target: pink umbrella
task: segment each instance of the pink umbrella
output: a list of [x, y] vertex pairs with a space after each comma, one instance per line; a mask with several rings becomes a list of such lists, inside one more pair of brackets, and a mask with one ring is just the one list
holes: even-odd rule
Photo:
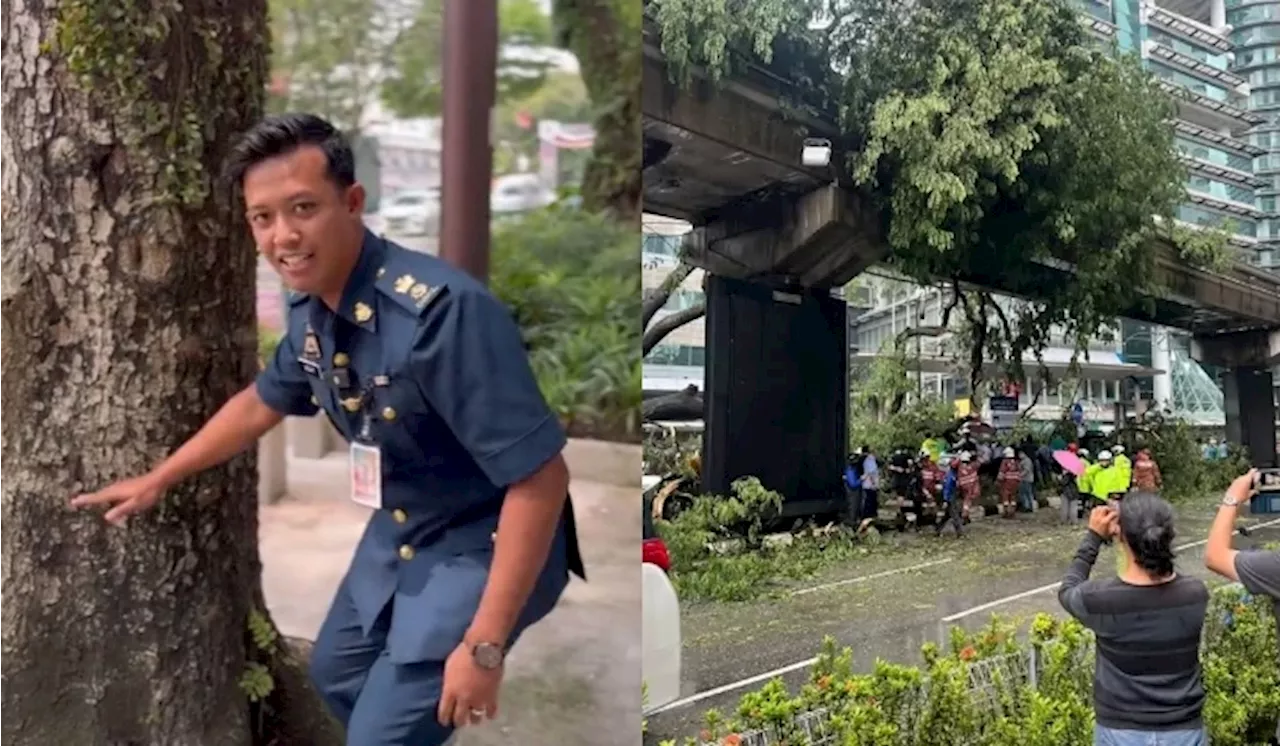
[[1085, 471], [1085, 465], [1076, 454], [1066, 450], [1054, 451], [1053, 456], [1056, 462], [1064, 469], [1074, 475], [1079, 476]]

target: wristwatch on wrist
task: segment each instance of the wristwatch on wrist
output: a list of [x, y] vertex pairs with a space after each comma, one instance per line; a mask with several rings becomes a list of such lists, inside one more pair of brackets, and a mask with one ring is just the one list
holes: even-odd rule
[[1240, 505], [1242, 501], [1236, 499], [1229, 494], [1225, 494], [1221, 502], [1221, 506], [1228, 507], [1236, 507]]
[[470, 649], [474, 661], [479, 668], [486, 670], [494, 670], [502, 666], [505, 656], [503, 648], [493, 643], [482, 642], [471, 645]]

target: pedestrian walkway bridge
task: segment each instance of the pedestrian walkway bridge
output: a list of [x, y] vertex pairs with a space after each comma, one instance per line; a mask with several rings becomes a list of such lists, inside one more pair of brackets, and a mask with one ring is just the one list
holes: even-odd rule
[[[646, 21], [642, 91], [645, 211], [688, 221], [695, 227], [685, 243], [688, 260], [706, 271], [706, 403], [703, 469], [704, 490], [726, 495], [734, 478], [751, 474], [789, 498], [784, 514], [818, 514], [836, 507], [848, 439], [847, 323], [845, 302], [829, 293], [888, 256], [877, 213], [837, 168], [808, 168], [799, 163], [806, 138], [840, 140], [834, 117], [807, 115], [783, 103], [796, 86], [778, 70], [753, 65], [716, 85], [700, 77], [684, 88], [671, 82], [654, 27]], [[1204, 418], [1223, 410], [1228, 440], [1248, 446], [1258, 466], [1274, 464], [1276, 440], [1271, 367], [1280, 361], [1280, 277], [1240, 263], [1220, 273], [1186, 265], [1168, 246], [1160, 249], [1155, 269], [1157, 291], [1120, 315], [1192, 332], [1194, 359], [1226, 368], [1221, 405], [1192, 368], [1175, 364], [1175, 402]], [[1048, 259], [1017, 278], [992, 267], [971, 267], [958, 280], [1012, 296], [1036, 297], [1043, 288], [1068, 282], [1073, 267]]]
[[[652, 26], [646, 28], [643, 106], [646, 163], [644, 195], [645, 211], [690, 221], [695, 227], [690, 244], [692, 261], [716, 275], [746, 279], [784, 275], [805, 288], [838, 287], [887, 256], [887, 248], [872, 227], [879, 222], [857, 191], [834, 186], [835, 171], [801, 166], [800, 155], [805, 137], [838, 138], [834, 122], [801, 114], [783, 104], [787, 81], [764, 67], [755, 66], [718, 85], [697, 78], [687, 90], [671, 82]], [[1166, 248], [1159, 253], [1156, 278], [1166, 290], [1124, 314], [1130, 318], [1207, 334], [1280, 328], [1280, 277], [1239, 262], [1223, 274], [1190, 267]], [[1062, 283], [1072, 267], [1048, 261], [1023, 277], [1012, 278], [994, 268], [973, 267], [964, 280], [1010, 295], [1032, 298], [1047, 283]]]

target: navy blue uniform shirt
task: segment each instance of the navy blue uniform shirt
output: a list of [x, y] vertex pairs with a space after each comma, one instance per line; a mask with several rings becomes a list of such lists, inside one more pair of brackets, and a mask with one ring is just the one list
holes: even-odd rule
[[[360, 255], [335, 313], [313, 296], [296, 294], [290, 297], [287, 328], [273, 359], [256, 380], [257, 393], [270, 408], [285, 415], [312, 416], [322, 409], [347, 441], [372, 442], [382, 450], [382, 509], [374, 511], [346, 578], [366, 635], [389, 601], [394, 600], [388, 650], [395, 663], [444, 659], [459, 643], [473, 617], [487, 578], [499, 512], [508, 487], [533, 475], [565, 447], [566, 433], [537, 388], [518, 327], [509, 311], [483, 285], [464, 272], [432, 256], [408, 250], [366, 231]], [[569, 501], [543, 571], [517, 626], [517, 631], [548, 614], [567, 585], [569, 572], [584, 575]]]

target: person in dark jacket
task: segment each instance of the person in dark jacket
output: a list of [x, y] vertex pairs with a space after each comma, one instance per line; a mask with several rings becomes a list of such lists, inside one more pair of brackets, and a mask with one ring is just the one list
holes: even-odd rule
[[863, 498], [862, 489], [862, 466], [863, 460], [860, 448], [854, 450], [849, 456], [844, 472], [844, 482], [846, 493], [846, 512], [845, 519], [848, 526], [855, 527], [859, 524]]
[[[1209, 595], [1204, 581], [1178, 573], [1175, 567], [1173, 511], [1169, 503], [1152, 493], [1134, 492], [1117, 504], [1097, 506], [1090, 514], [1088, 530], [1058, 591], [1063, 608], [1096, 633], [1096, 661], [1093, 692], [1095, 719], [1094, 746], [1208, 746], [1208, 735], [1202, 718], [1205, 696], [1199, 657], [1199, 647]], [[1120, 576], [1090, 580], [1089, 576], [1102, 544], [1111, 537], [1126, 560]]]
[[954, 460], [944, 457], [941, 464], [944, 471], [942, 486], [942, 496], [945, 507], [945, 517], [936, 524], [935, 536], [940, 537], [944, 529], [948, 524], [953, 525], [957, 538], [964, 536], [963, 500], [960, 488], [957, 465]]

